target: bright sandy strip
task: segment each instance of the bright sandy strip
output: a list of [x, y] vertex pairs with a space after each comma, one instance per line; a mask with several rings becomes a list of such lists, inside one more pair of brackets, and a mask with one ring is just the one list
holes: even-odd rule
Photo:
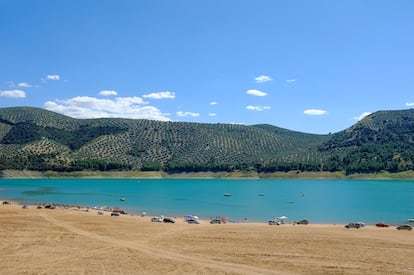
[[414, 231], [398, 231], [395, 227], [385, 228], [376, 228], [370, 225], [360, 229], [347, 229], [342, 225], [290, 225], [271, 226], [264, 223], [247, 223], [209, 224], [207, 220], [197, 224], [187, 224], [180, 218], [173, 224], [151, 222], [149, 217], [126, 215], [113, 217], [106, 211], [103, 216], [97, 215], [97, 211], [73, 208], [37, 209], [34, 205], [24, 210], [21, 205], [0, 205], [0, 274], [414, 274]]

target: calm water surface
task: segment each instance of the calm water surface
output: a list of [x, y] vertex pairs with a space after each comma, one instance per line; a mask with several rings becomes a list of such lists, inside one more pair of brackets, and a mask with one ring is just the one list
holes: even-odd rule
[[[181, 216], [193, 214], [206, 219], [217, 216], [226, 216], [235, 221], [247, 220], [252, 221], [265, 221], [284, 215], [291, 221], [305, 218], [314, 223], [345, 223], [351, 221], [363, 221], [369, 223], [381, 221], [393, 224], [406, 223], [408, 218], [414, 218], [414, 181], [408, 180], [322, 180], [246, 179], [107, 179], [0, 179], [0, 198], [13, 200], [28, 204], [47, 203], [55, 203], [88, 206], [100, 206], [119, 207], [131, 213], [146, 212], [150, 215], [164, 215]], [[120, 201], [123, 196], [126, 201]]]

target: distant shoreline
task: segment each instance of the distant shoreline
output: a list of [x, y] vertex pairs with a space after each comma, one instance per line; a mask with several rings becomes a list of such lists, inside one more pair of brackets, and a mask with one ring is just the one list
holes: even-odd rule
[[409, 171], [397, 173], [390, 173], [386, 172], [371, 174], [357, 174], [347, 175], [343, 172], [304, 172], [296, 171], [267, 173], [245, 172], [203, 172], [177, 173], [169, 174], [164, 172], [152, 171], [145, 172], [139, 171], [113, 171], [109, 172], [95, 171], [62, 172], [48, 171], [44, 172], [24, 170], [2, 170], [0, 173], [0, 178], [75, 178], [138, 178], [149, 179], [176, 178], [191, 179], [191, 178], [220, 179], [292, 179], [373, 179], [377, 180], [382, 179], [386, 180], [389, 179], [414, 180], [414, 171]]

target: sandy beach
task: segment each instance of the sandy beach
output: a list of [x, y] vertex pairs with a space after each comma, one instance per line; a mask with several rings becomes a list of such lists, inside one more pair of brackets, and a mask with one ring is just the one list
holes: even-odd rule
[[20, 204], [0, 205], [0, 249], [1, 257], [0, 274], [414, 274], [414, 231], [398, 231], [395, 227], [381, 228], [369, 226], [359, 229], [347, 229], [342, 225], [268, 225], [264, 223], [241, 223], [211, 224], [207, 221], [203, 221], [199, 224], [187, 224], [182, 217], [177, 217], [174, 224], [151, 222], [149, 217], [129, 215], [111, 216], [109, 212], [99, 215], [96, 210], [72, 207], [58, 207], [54, 209], [38, 209], [33, 205], [24, 210]]

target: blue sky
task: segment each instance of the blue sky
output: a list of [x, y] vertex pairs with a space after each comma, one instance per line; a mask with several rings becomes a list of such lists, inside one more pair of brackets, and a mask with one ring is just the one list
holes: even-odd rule
[[381, 110], [396, 110], [414, 108], [414, 1], [408, 0], [301, 0], [245, 0], [212, 0], [206, 1], [184, 0], [129, 0], [117, 1], [99, 0], [43, 1], [0, 0], [0, 107], [21, 106], [41, 107], [77, 118], [121, 117], [208, 123], [270, 124], [296, 131], [321, 134], [334, 133], [348, 128], [366, 114]]

